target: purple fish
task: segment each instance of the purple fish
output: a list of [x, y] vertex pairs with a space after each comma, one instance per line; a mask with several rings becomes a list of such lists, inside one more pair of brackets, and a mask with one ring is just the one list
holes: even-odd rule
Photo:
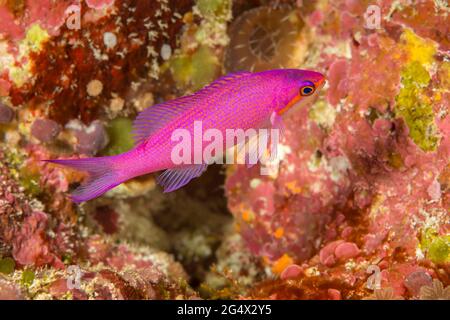
[[[284, 70], [273, 70], [256, 73], [242, 72], [228, 75], [219, 79], [196, 93], [150, 107], [140, 113], [134, 123], [135, 146], [132, 150], [116, 156], [68, 160], [46, 160], [50, 162], [63, 165], [89, 173], [89, 179], [71, 194], [73, 201], [78, 203], [90, 200], [99, 196], [118, 185], [132, 178], [153, 172], [165, 170], [158, 178], [158, 183], [168, 192], [178, 189], [203, 173], [210, 162], [206, 161], [194, 164], [175, 164], [172, 158], [172, 152], [175, 145], [171, 134], [178, 129], [187, 129], [195, 138], [194, 123], [201, 120], [203, 130], [211, 129], [220, 130], [224, 135], [227, 129], [237, 129], [281, 128], [281, 116], [310, 102], [325, 82], [324, 76], [320, 73], [304, 70], [286, 69]], [[203, 146], [199, 151], [192, 147], [192, 158], [198, 157], [203, 151]]]

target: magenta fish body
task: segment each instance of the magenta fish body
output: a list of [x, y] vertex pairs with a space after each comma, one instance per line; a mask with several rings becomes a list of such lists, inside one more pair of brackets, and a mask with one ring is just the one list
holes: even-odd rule
[[[165, 170], [158, 178], [158, 182], [163, 186], [165, 192], [173, 191], [185, 185], [192, 179], [199, 176], [205, 171], [208, 164], [207, 159], [201, 159], [207, 145], [203, 145], [197, 148], [194, 143], [204, 137], [197, 137], [210, 129], [220, 133], [225, 137], [228, 129], [240, 129], [244, 130], [275, 126], [285, 114], [310, 102], [324, 84], [325, 80], [324, 75], [313, 71], [290, 69], [272, 70], [258, 73], [242, 72], [226, 76], [217, 80], [194, 94], [149, 107], [138, 115], [134, 123], [135, 147], [131, 150], [118, 156], [70, 160], [48, 160], [52, 162], [68, 166], [78, 170], [86, 171], [90, 174], [88, 181], [72, 193], [72, 199], [78, 203], [95, 198], [121, 183], [130, 179], [145, 174]], [[174, 136], [178, 132], [189, 135], [192, 147], [184, 157], [191, 159], [191, 163], [180, 163], [174, 161], [173, 152], [179, 142]]]

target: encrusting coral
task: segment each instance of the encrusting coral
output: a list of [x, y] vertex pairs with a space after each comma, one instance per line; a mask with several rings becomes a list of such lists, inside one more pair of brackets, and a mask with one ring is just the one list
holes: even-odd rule
[[182, 268], [170, 255], [157, 250], [124, 243], [116, 244], [107, 238], [96, 235], [86, 236], [86, 229], [80, 229], [77, 224], [78, 219], [75, 212], [63, 204], [64, 200], [62, 194], [53, 194], [53, 207], [59, 204], [60, 210], [50, 207], [46, 208], [39, 200], [29, 196], [16, 180], [17, 173], [16, 169], [8, 169], [5, 165], [15, 168], [15, 155], [8, 156], [1, 152], [1, 179], [0, 194], [3, 198], [0, 208], [0, 238], [1, 242], [0, 263], [2, 299], [30, 298], [37, 299], [131, 299], [194, 298], [198, 295], [187, 286], [187, 276]]
[[307, 50], [308, 44], [307, 33], [304, 29], [304, 23], [298, 12], [287, 6], [278, 7], [264, 6], [247, 11], [236, 19], [232, 24], [229, 32], [231, 36], [231, 40], [226, 55], [226, 70], [231, 71], [247, 70], [257, 72], [277, 68], [285, 68], [294, 67], [301, 63]]

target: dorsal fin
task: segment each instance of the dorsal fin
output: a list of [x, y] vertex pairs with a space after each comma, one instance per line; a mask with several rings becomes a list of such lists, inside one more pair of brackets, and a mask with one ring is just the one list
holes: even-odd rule
[[141, 143], [154, 133], [166, 125], [170, 121], [183, 113], [194, 105], [197, 98], [195, 95], [190, 95], [149, 107], [140, 113], [135, 120], [133, 124], [133, 133], [136, 146]]
[[240, 72], [227, 75], [216, 80], [199, 91], [191, 95], [182, 97], [169, 101], [149, 107], [140, 113], [135, 120], [133, 124], [133, 133], [136, 145], [140, 144], [157, 131], [165, 126], [169, 122], [186, 111], [195, 106], [197, 101], [206, 95], [210, 94], [212, 90], [215, 90], [229, 83], [229, 82], [251, 74], [250, 72]]
[[203, 94], [208, 93], [209, 90], [213, 90], [225, 85], [231, 81], [253, 74], [250, 72], [244, 71], [240, 71], [235, 73], [229, 74], [217, 79], [213, 82], [196, 93], [199, 94]]

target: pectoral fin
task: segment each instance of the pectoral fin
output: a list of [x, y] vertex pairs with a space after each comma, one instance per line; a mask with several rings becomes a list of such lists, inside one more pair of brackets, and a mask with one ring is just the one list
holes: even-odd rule
[[275, 112], [274, 111], [271, 115], [270, 120], [270, 125], [272, 129], [275, 129], [279, 131], [279, 136], [280, 138], [283, 137], [285, 128], [283, 120], [281, 116]]
[[251, 137], [247, 140], [242, 142], [237, 145], [237, 159], [243, 159], [248, 168], [253, 167], [260, 159], [264, 154], [267, 145], [268, 137], [268, 129], [261, 129], [257, 134]]

